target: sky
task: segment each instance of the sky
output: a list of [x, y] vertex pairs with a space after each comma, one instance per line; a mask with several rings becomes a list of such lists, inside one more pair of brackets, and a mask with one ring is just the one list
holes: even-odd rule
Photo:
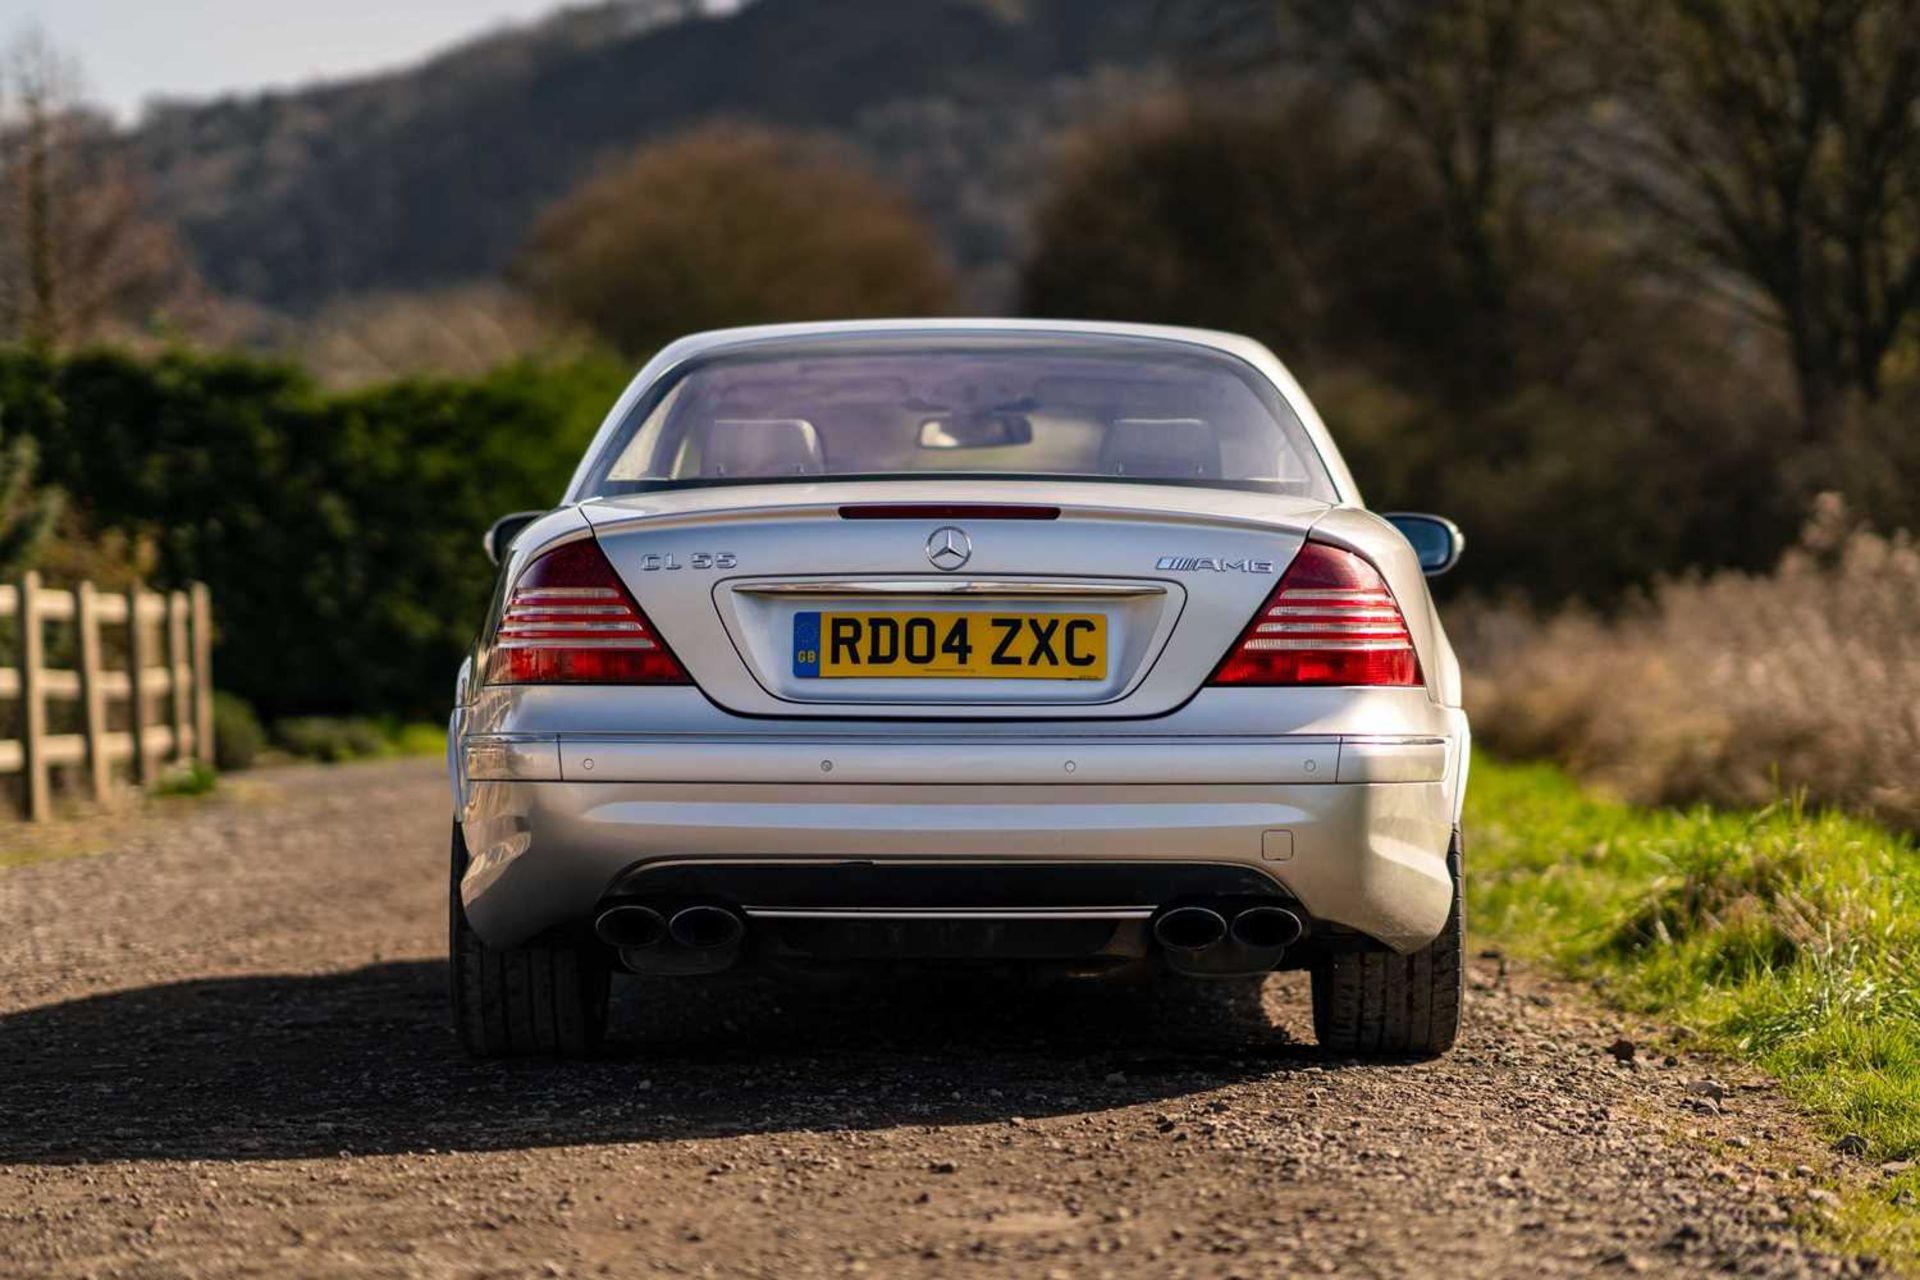
[[462, 39], [543, 15], [557, 6], [557, 0], [0, 0], [0, 42], [37, 24], [57, 49], [78, 60], [87, 97], [112, 109], [124, 123], [134, 123], [143, 104], [153, 96], [201, 99], [227, 92], [286, 86], [403, 66]]

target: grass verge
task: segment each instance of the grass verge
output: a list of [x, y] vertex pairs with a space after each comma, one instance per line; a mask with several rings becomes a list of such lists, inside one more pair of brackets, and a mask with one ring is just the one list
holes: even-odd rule
[[340, 763], [363, 760], [443, 754], [446, 747], [446, 728], [444, 724], [352, 717], [298, 717], [276, 722], [273, 736], [276, 747], [295, 758]]
[[207, 795], [215, 790], [219, 782], [219, 775], [214, 768], [197, 760], [180, 763], [166, 770], [148, 789], [150, 795], [159, 798], [189, 798]]
[[1751, 811], [1645, 809], [1598, 797], [1549, 765], [1508, 765], [1481, 758], [1475, 762], [1467, 805], [1469, 919], [1477, 936], [1597, 982], [1606, 997], [1625, 1008], [1671, 1021], [1767, 1070], [1829, 1133], [1893, 1172], [1844, 1200], [1829, 1226], [1849, 1245], [1920, 1270], [1920, 1169], [1897, 1166], [1920, 1158], [1920, 856], [1912, 840], [1862, 820], [1786, 802]]

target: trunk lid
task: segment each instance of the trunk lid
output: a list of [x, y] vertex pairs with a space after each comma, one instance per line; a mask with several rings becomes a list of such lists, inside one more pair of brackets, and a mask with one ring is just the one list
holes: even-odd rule
[[1158, 715], [1181, 705], [1201, 686], [1285, 569], [1326, 504], [1264, 493], [1112, 483], [862, 481], [696, 488], [590, 502], [582, 508], [610, 561], [694, 681], [716, 704], [740, 714], [1047, 719]]

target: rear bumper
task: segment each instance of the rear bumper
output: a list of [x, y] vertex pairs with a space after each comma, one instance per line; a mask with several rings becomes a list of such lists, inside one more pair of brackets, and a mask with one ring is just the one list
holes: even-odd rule
[[[1427, 944], [1442, 927], [1453, 896], [1445, 858], [1455, 819], [1461, 737], [1365, 737], [1052, 739], [1029, 734], [1019, 738], [931, 741], [846, 737], [809, 741], [471, 735], [458, 756], [462, 819], [472, 860], [461, 890], [472, 926], [491, 944], [509, 947], [549, 927], [584, 919], [616, 885], [669, 865], [862, 863], [980, 869], [986, 886], [1004, 882], [1016, 896], [1023, 878], [993, 869], [1092, 862], [1139, 870], [1144, 893], [1154, 865], [1202, 864], [1267, 881], [1319, 922], [1342, 925], [1404, 952]], [[869, 876], [810, 877], [812, 906], [872, 907]], [[1153, 906], [1158, 903], [1030, 903], [981, 900], [994, 907]], [[818, 885], [845, 879], [845, 902], [820, 902]], [[782, 902], [736, 904], [777, 911]]]
[[467, 780], [660, 784], [729, 783], [749, 779], [758, 784], [941, 784], [1024, 786], [1054, 781], [1079, 785], [1370, 783], [1444, 781], [1452, 764], [1451, 743], [1445, 736], [1295, 735], [1278, 738], [1136, 737], [1130, 740], [1053, 739], [1040, 732], [1014, 737], [975, 737], [939, 741], [847, 736], [805, 741], [743, 734], [719, 741], [667, 736], [470, 735], [465, 744], [464, 773]]

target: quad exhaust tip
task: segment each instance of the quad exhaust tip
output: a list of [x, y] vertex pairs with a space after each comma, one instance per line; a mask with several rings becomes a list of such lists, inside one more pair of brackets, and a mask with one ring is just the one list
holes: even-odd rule
[[667, 924], [667, 934], [678, 945], [694, 950], [706, 951], [723, 949], [737, 944], [745, 933], [745, 923], [737, 914], [722, 907], [707, 905], [697, 905], [684, 908], [674, 913]]
[[1161, 946], [1171, 951], [1191, 955], [1207, 951], [1229, 941], [1250, 951], [1276, 951], [1291, 946], [1303, 936], [1304, 924], [1295, 912], [1279, 906], [1251, 906], [1232, 914], [1231, 923], [1221, 911], [1209, 907], [1189, 905], [1169, 909], [1155, 920], [1152, 933]]
[[594, 924], [595, 935], [603, 942], [618, 949], [643, 949], [656, 946], [668, 936], [668, 922], [659, 912], [650, 907], [636, 904], [625, 904], [612, 907], [600, 913]]
[[746, 925], [738, 914], [721, 906], [702, 904], [685, 907], [668, 916], [653, 907], [634, 903], [611, 906], [600, 913], [594, 921], [594, 933], [602, 942], [622, 951], [638, 951], [656, 948], [669, 941], [680, 947], [697, 951], [714, 951], [734, 946], [744, 937]]
[[1200, 952], [1218, 944], [1227, 936], [1228, 926], [1224, 917], [1218, 912], [1206, 907], [1182, 906], [1165, 912], [1153, 924], [1154, 937], [1163, 947], [1180, 952]]
[[1238, 913], [1231, 922], [1230, 934], [1235, 942], [1252, 949], [1284, 948], [1298, 941], [1305, 928], [1296, 913], [1280, 907], [1261, 906], [1248, 908]]

